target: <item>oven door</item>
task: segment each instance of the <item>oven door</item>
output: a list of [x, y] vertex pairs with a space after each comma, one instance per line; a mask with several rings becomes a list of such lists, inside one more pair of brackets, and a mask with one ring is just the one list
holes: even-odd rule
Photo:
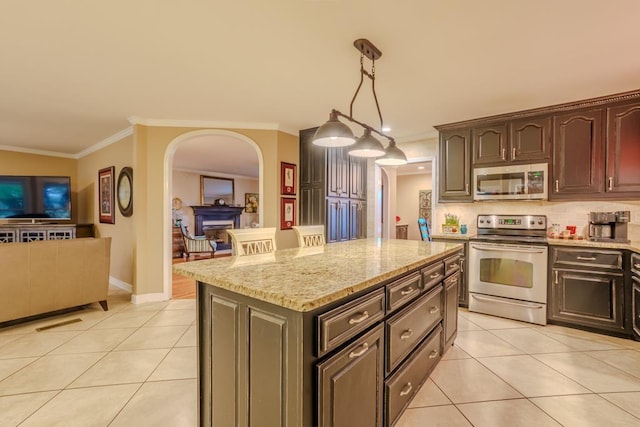
[[548, 248], [544, 246], [480, 242], [470, 242], [469, 263], [469, 292], [547, 304], [547, 258]]

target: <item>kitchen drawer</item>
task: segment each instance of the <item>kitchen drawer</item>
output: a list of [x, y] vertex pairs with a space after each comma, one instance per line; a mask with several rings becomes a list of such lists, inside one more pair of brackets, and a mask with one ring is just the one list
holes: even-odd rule
[[382, 288], [365, 295], [326, 313], [319, 315], [317, 319], [318, 331], [318, 355], [319, 357], [332, 350], [356, 335], [370, 326], [384, 318], [385, 312], [385, 290]]
[[420, 294], [421, 288], [421, 280], [420, 273], [416, 272], [390, 283], [386, 287], [386, 294], [387, 312], [389, 313], [400, 307], [406, 303], [416, 298]]
[[421, 270], [423, 285], [423, 289], [428, 290], [439, 283], [443, 279], [444, 275], [444, 262], [438, 262], [425, 268]]
[[386, 372], [389, 373], [397, 367], [405, 356], [413, 350], [416, 346], [442, 318], [442, 288], [441, 284], [428, 293], [424, 295], [387, 321], [386, 328], [386, 343], [387, 347], [386, 358]]
[[440, 359], [442, 353], [441, 344], [442, 327], [438, 326], [423, 343], [407, 360], [399, 370], [392, 376], [385, 381], [385, 411], [387, 419], [386, 425], [390, 426], [394, 425], [397, 420], [429, 375], [434, 367]]
[[555, 247], [553, 253], [552, 263], [557, 267], [566, 266], [583, 266], [593, 268], [622, 269], [622, 265], [623, 255], [621, 251], [607, 250], [593, 250], [581, 248], [559, 248]]
[[633, 274], [640, 275], [640, 254], [635, 253], [631, 253], [631, 271]]
[[444, 260], [445, 276], [448, 276], [456, 271], [460, 270], [460, 264], [462, 256], [461, 252], [458, 253], [445, 259]]

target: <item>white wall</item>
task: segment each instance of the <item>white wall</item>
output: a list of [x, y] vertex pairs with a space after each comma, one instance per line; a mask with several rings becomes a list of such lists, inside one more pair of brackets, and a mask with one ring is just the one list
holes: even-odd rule
[[430, 173], [423, 173], [425, 174], [397, 175], [396, 200], [396, 215], [402, 219], [396, 224], [408, 224], [408, 240], [421, 240], [420, 234], [417, 223], [419, 211], [419, 190], [431, 190], [432, 186], [432, 178]]

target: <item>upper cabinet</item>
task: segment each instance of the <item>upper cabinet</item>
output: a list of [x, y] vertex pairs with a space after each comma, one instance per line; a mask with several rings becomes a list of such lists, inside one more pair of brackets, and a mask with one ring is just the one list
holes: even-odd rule
[[640, 102], [607, 108], [606, 167], [605, 171], [606, 183], [606, 192], [615, 195], [622, 195], [626, 194], [637, 197], [640, 193]]
[[440, 133], [439, 156], [439, 199], [442, 202], [453, 201], [461, 201], [468, 202], [472, 201], [471, 182], [471, 133], [469, 129], [457, 129], [459, 130], [444, 131]]
[[549, 117], [537, 118], [536, 117], [511, 121], [507, 123], [500, 123], [472, 128], [473, 142], [473, 166], [479, 166], [503, 165], [508, 163], [543, 162], [549, 159], [551, 143], [551, 121]]
[[455, 123], [435, 127], [440, 132], [439, 175], [440, 202], [472, 201], [471, 180], [473, 167], [502, 166], [511, 164], [550, 163], [549, 200], [576, 200], [635, 199], [640, 197], [640, 90], [620, 94]]

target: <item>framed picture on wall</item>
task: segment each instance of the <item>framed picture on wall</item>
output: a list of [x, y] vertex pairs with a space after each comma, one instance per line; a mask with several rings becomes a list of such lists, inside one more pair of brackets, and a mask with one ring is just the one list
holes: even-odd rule
[[257, 193], [245, 193], [245, 212], [248, 213], [258, 213], [259, 203], [259, 194]]
[[296, 211], [296, 198], [281, 198], [281, 230], [291, 229], [295, 225]]
[[115, 167], [111, 166], [106, 168], [100, 169], [98, 173], [98, 194], [99, 216], [99, 222], [113, 224], [115, 223], [115, 207], [114, 203], [115, 183], [114, 181]]
[[296, 165], [284, 162], [281, 162], [281, 195], [295, 195], [296, 193], [295, 183], [296, 179]]

